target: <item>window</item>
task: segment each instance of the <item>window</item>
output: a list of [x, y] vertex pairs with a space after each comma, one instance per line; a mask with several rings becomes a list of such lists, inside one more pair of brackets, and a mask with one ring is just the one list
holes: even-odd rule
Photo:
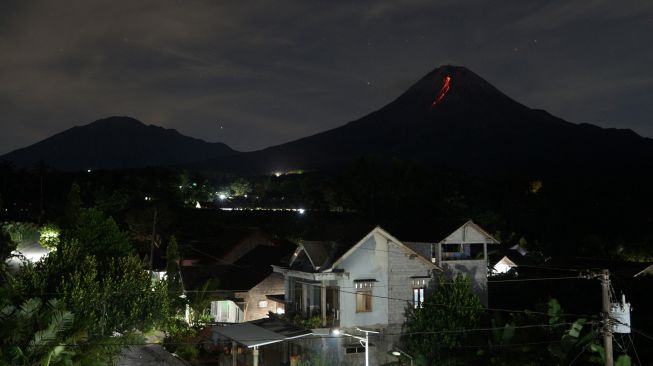
[[413, 288], [413, 305], [415, 309], [420, 308], [422, 308], [424, 303], [424, 290], [426, 290], [422, 287], [423, 288]]
[[356, 312], [372, 312], [372, 292], [371, 288], [369, 289], [361, 289], [357, 290], [356, 295]]
[[346, 354], [359, 353], [365, 353], [365, 347], [363, 347], [359, 345], [349, 345], [345, 347], [345, 352]]
[[423, 307], [425, 294], [425, 288], [426, 288], [431, 277], [423, 276], [416, 276], [412, 277], [413, 287], [413, 306], [415, 309]]
[[356, 290], [356, 312], [372, 312], [372, 291], [373, 283], [377, 280], [355, 280], [354, 283]]

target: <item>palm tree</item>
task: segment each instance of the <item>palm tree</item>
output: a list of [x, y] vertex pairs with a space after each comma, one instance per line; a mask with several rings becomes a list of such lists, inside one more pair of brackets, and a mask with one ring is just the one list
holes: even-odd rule
[[71, 312], [64, 309], [64, 304], [56, 299], [51, 299], [44, 305], [40, 298], [30, 298], [18, 306], [11, 304], [6, 300], [0, 305], [0, 365], [32, 365], [37, 364], [45, 366], [71, 364], [76, 353], [74, 345], [84, 338], [84, 334], [80, 333], [74, 334], [67, 334], [71, 328], [75, 317]]

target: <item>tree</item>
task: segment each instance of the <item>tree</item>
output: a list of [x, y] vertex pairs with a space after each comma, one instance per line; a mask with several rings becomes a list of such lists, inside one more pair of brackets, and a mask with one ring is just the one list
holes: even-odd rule
[[11, 240], [16, 244], [19, 249], [25, 245], [31, 243], [39, 241], [39, 233], [38, 228], [35, 224], [26, 222], [12, 222], [4, 225], [3, 229], [9, 236]]
[[189, 296], [190, 318], [190, 324], [199, 324], [205, 321], [209, 321], [210, 315], [208, 311], [210, 306], [213, 291], [217, 286], [217, 281], [210, 279], [204, 283], [200, 289], [194, 292]]
[[2, 226], [0, 226], [0, 286], [7, 282], [8, 277], [7, 268], [7, 261], [12, 255], [12, 251], [16, 249], [16, 245], [11, 239]]
[[230, 184], [229, 189], [232, 195], [236, 197], [246, 196], [245, 195], [251, 192], [252, 188], [250, 182], [243, 178], [239, 178]]
[[64, 227], [69, 227], [73, 225], [77, 220], [83, 205], [80, 192], [80, 188], [77, 183], [73, 183], [67, 197], [67, 201], [65, 207], [63, 222]]
[[180, 258], [176, 237], [172, 236], [166, 249], [166, 256], [167, 258], [166, 271], [168, 291], [171, 299], [171, 304], [177, 307], [182, 305], [179, 300], [179, 298], [183, 293], [179, 264]]
[[90, 337], [102, 337], [111, 335], [115, 332], [124, 333], [135, 329], [146, 330], [165, 322], [169, 313], [168, 306], [167, 287], [165, 282], [153, 285], [149, 274], [143, 267], [139, 258], [134, 255], [111, 257], [101, 257], [83, 254], [80, 246], [75, 243], [63, 243], [58, 250], [35, 265], [25, 267], [16, 275], [18, 293], [36, 294], [45, 300], [57, 293], [68, 309], [75, 313], [88, 330]]
[[42, 246], [52, 249], [56, 249], [60, 241], [60, 229], [55, 224], [49, 223], [44, 225], [39, 228], [40, 237], [39, 241]]
[[481, 323], [482, 307], [479, 297], [472, 292], [471, 281], [467, 278], [459, 274], [452, 281], [447, 284], [441, 276], [437, 290], [424, 303], [423, 307], [409, 311], [404, 328], [405, 336], [401, 339], [408, 353], [413, 354], [424, 360], [429, 360], [438, 364], [457, 364], [464, 361], [472, 352], [451, 352], [464, 344], [471, 336], [467, 330], [479, 327]]
[[132, 247], [128, 240], [127, 235], [119, 229], [117, 224], [111, 217], [107, 218], [101, 211], [92, 208], [90, 209], [81, 209], [78, 214], [77, 219], [70, 230], [65, 233], [68, 240], [74, 239], [78, 245], [80, 245], [86, 255], [96, 255], [101, 257], [124, 256], [129, 255], [132, 251]]

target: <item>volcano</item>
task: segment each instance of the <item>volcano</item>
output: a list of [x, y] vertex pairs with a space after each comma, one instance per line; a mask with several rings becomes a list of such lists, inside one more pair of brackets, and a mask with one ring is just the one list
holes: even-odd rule
[[127, 169], [178, 164], [235, 154], [236, 152], [223, 143], [209, 143], [202, 140], [185, 136], [174, 130], [152, 125], [146, 125], [132, 117], [116, 117], [102, 119], [86, 125], [71, 128], [30, 146], [13, 151], [0, 158], [23, 167], [30, 167], [41, 161], [53, 168], [65, 171], [80, 171], [90, 169]]
[[482, 174], [529, 172], [544, 173], [564, 173], [602, 169], [640, 169], [650, 166], [653, 161], [653, 140], [639, 136], [631, 130], [602, 128], [588, 124], [573, 124], [543, 111], [529, 108], [517, 102], [465, 67], [446, 65], [437, 68], [422, 78], [395, 100], [378, 110], [340, 127], [277, 146], [224, 159], [220, 158], [194, 165], [198, 168], [266, 173], [276, 171], [329, 169], [365, 157], [385, 160], [394, 159], [417, 161], [435, 167], [448, 168]]

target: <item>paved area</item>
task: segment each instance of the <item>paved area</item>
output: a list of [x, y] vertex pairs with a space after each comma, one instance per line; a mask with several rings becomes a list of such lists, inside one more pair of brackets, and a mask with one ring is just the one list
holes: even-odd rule
[[118, 360], [116, 366], [149, 365], [187, 366], [187, 364], [174, 356], [163, 348], [162, 346], [154, 344], [148, 344], [150, 345], [136, 346], [125, 350]]

